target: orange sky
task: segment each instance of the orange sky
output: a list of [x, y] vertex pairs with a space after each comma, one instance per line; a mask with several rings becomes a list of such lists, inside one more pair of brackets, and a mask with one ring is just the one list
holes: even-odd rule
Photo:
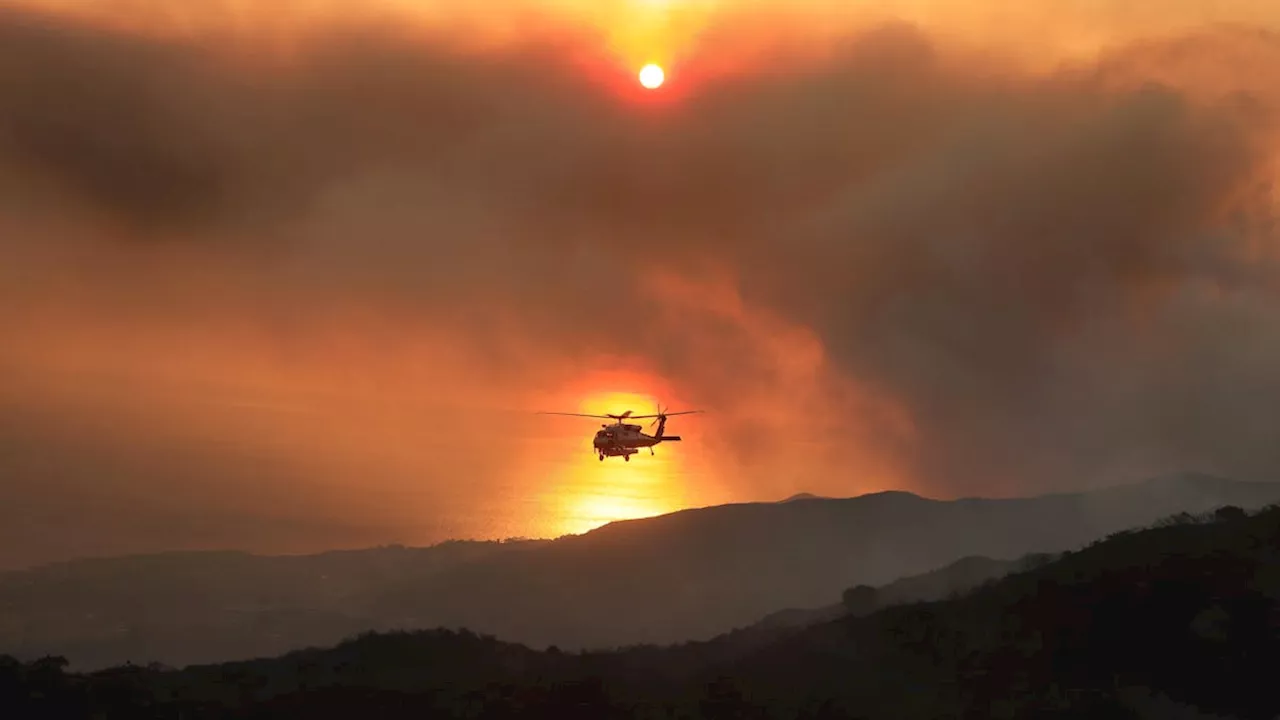
[[[0, 327], [0, 548], [0, 566], [78, 555], [188, 547], [237, 547], [276, 552], [463, 537], [550, 536], [695, 505], [904, 488], [939, 496], [1022, 493], [1108, 482], [1187, 466], [1258, 477], [1280, 470], [1275, 444], [1260, 435], [1280, 397], [1270, 369], [1280, 353], [1275, 322], [1275, 163], [1280, 7], [1271, 2], [743, 2], [700, 0], [433, 2], [69, 0], [0, 1], [0, 42], [19, 62], [0, 65]], [[598, 462], [590, 450], [591, 419], [534, 417], [535, 410], [651, 411], [653, 402], [710, 413], [671, 421], [685, 442], [624, 462]], [[664, 65], [668, 84], [650, 94], [634, 75], [646, 61]]]

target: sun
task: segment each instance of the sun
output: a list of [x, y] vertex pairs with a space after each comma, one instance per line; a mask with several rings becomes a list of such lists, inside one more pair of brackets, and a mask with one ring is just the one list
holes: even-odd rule
[[665, 74], [662, 68], [655, 64], [647, 64], [639, 71], [639, 80], [642, 86], [651, 90], [656, 89], [664, 83], [665, 78]]

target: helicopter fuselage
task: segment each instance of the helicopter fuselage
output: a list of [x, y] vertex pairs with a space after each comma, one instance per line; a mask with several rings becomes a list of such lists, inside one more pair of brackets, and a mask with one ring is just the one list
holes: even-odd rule
[[[658, 413], [651, 415], [634, 415], [630, 409], [621, 414], [609, 414], [599, 415], [593, 414], [552, 412], [539, 414], [564, 415], [583, 417], [597, 417], [615, 420], [610, 424], [603, 424], [592, 440], [593, 453], [602, 461], [607, 457], [621, 457], [627, 461], [641, 449], [648, 448], [652, 456], [654, 446], [664, 442], [678, 442], [682, 439], [678, 436], [665, 434], [666, 423], [669, 416], [697, 413], [703, 411], [693, 410], [667, 413], [659, 403]], [[656, 429], [653, 435], [644, 434], [641, 425], [625, 422], [644, 418], [656, 418]]]
[[628, 424], [603, 425], [593, 439], [593, 445], [601, 461], [606, 457], [622, 457], [626, 460], [643, 448], [650, 448], [663, 442], [680, 441], [680, 437], [663, 435], [661, 424], [657, 435], [647, 435], [641, 431], [641, 426]]

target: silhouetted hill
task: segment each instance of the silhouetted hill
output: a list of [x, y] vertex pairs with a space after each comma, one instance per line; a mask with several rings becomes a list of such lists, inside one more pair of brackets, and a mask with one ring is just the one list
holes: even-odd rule
[[300, 556], [261, 557], [241, 552], [179, 552], [154, 555], [78, 560], [0, 575], [0, 650], [26, 657], [53, 652], [76, 658], [78, 666], [97, 667], [145, 658], [176, 664], [279, 654], [299, 647], [328, 644], [378, 626], [376, 620], [351, 613], [351, 599], [369, 590], [409, 578], [428, 579], [448, 569], [496, 553], [513, 551], [546, 541], [513, 542], [450, 542], [427, 548], [386, 547]]
[[1275, 718], [1280, 710], [1280, 696], [1272, 691], [1274, 668], [1280, 667], [1280, 507], [1274, 506], [1252, 518], [1224, 511], [1216, 522], [1201, 524], [1186, 514], [1160, 528], [1121, 533], [1041, 567], [984, 586], [956, 600], [891, 607], [866, 618], [848, 618], [807, 628], [714, 672], [734, 675], [736, 687], [749, 688], [753, 695], [800, 703], [800, 691], [823, 700], [830, 709], [843, 708], [869, 717], [892, 716], [944, 717], [959, 707], [982, 711], [984, 717], [1135, 717], [1123, 708], [1141, 708], [1152, 714], [1167, 700], [1243, 718]]
[[57, 659], [26, 665], [0, 661], [0, 715], [17, 717], [109, 715], [152, 718], [245, 717], [514, 718], [846, 718], [906, 720], [944, 718], [1131, 718], [1216, 717], [1268, 720], [1280, 714], [1280, 695], [1273, 691], [1275, 668], [1280, 667], [1280, 505], [1253, 515], [1229, 508], [1202, 519], [1183, 514], [1152, 529], [1124, 532], [944, 601], [900, 605], [785, 632], [764, 642], [736, 643], [726, 636], [707, 642], [596, 653], [543, 652], [467, 632], [426, 632], [367, 635], [327, 650], [311, 650], [271, 659], [168, 671], [121, 667], [89, 676], [64, 675]]
[[[933, 571], [899, 579], [875, 589], [871, 608], [876, 609], [905, 603], [940, 600], [969, 591], [1016, 571], [1027, 569], [1052, 560], [1053, 554], [1032, 554], [1016, 560], [1000, 560], [976, 556], [966, 557]], [[795, 628], [833, 620], [846, 614], [849, 610], [843, 602], [836, 602], [818, 608], [781, 610], [770, 614], [745, 630]]]
[[810, 500], [820, 500], [829, 499], [809, 493], [798, 493], [787, 498], [781, 501], [782, 503]]
[[977, 556], [969, 556], [934, 571], [898, 580], [880, 589], [878, 595], [882, 604], [898, 604], [915, 601], [944, 599], [953, 594], [966, 592], [987, 582], [1004, 576], [1029, 563], [1030, 559], [1000, 560]]
[[685, 511], [651, 519], [615, 523], [585, 535], [528, 543], [456, 543], [429, 549], [387, 549], [296, 558], [264, 558], [236, 553], [194, 554], [79, 562], [0, 576], [0, 649], [26, 658], [52, 652], [73, 658], [78, 666], [95, 667], [146, 658], [174, 665], [277, 654], [298, 647], [331, 644], [359, 630], [461, 626], [539, 648], [553, 643], [567, 649], [704, 639], [753, 624], [781, 608], [821, 608], [853, 585], [879, 585], [939, 568], [967, 556], [1011, 558], [1078, 547], [1115, 530], [1141, 525], [1182, 510], [1197, 512], [1228, 504], [1254, 508], [1280, 499], [1280, 484], [1235, 482], [1200, 476], [1180, 476], [1099, 491], [1021, 499], [930, 500], [909, 493], [887, 492], [853, 498], [733, 505]]
[[731, 505], [679, 512], [651, 519], [615, 523], [583, 536], [570, 537], [518, 554], [495, 555], [441, 574], [439, 583], [409, 581], [369, 598], [366, 612], [402, 627], [465, 627], [538, 647], [554, 643], [565, 649], [702, 639], [752, 623], [781, 608], [821, 607], [853, 584], [879, 585], [935, 569], [966, 556], [1005, 558], [1076, 548], [1119, 529], [1143, 525], [1179, 511], [1199, 512], [1227, 504], [1253, 508], [1280, 500], [1280, 484], [1236, 482], [1201, 476], [1177, 476], [1099, 491], [1021, 499], [931, 500], [906, 492], [883, 492], [849, 499]]

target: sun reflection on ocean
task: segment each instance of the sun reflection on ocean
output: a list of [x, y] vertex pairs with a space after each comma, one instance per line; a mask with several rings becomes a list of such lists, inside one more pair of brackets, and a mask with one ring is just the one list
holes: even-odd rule
[[684, 508], [683, 485], [675, 458], [645, 453], [628, 463], [614, 457], [601, 463], [594, 456], [583, 452], [584, 462], [574, 464], [564, 481], [556, 486], [548, 515], [557, 519], [559, 534], [582, 533], [615, 521], [656, 516]]

